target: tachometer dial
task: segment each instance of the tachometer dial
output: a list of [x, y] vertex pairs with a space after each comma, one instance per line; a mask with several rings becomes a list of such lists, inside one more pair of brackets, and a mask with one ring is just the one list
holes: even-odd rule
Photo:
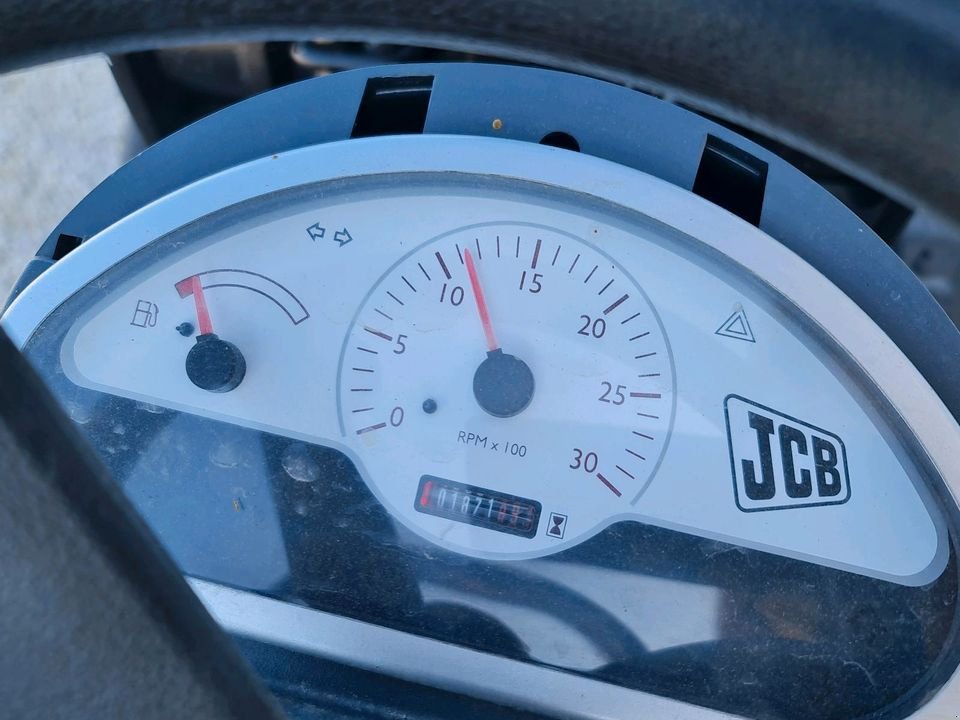
[[470, 554], [525, 556], [549, 553], [596, 531], [628, 510], [652, 476], [668, 440], [673, 413], [673, 367], [669, 344], [653, 305], [631, 276], [595, 244], [548, 227], [504, 223], [462, 228], [422, 245], [392, 266], [367, 295], [345, 340], [339, 376], [339, 407], [342, 431], [363, 443], [366, 475], [383, 501], [414, 531]]

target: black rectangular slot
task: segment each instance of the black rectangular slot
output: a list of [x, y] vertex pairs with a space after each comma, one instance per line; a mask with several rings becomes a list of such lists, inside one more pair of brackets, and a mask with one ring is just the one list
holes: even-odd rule
[[419, 134], [423, 132], [432, 90], [433, 76], [410, 76], [408, 77], [380, 77], [368, 79], [356, 117], [351, 136], [355, 138], [401, 134]]
[[694, 193], [720, 206], [754, 225], [759, 226], [764, 196], [768, 167], [767, 163], [724, 141], [708, 135], [693, 187]]
[[60, 234], [56, 242], [51, 260], [58, 261], [77, 248], [82, 242], [82, 238], [76, 236], [65, 234]]

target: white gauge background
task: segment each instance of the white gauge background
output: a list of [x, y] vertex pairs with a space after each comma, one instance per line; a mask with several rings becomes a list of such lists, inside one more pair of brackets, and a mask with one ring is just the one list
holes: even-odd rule
[[[456, 526], [454, 550], [481, 557], [518, 558], [549, 554], [586, 538], [614, 522], [632, 519], [908, 584], [920, 584], [939, 574], [947, 554], [940, 521], [920, 497], [911, 474], [845, 380], [834, 372], [821, 346], [799, 336], [771, 304], [734, 274], [721, 277], [687, 248], [678, 253], [651, 223], [626, 228], [595, 213], [581, 215], [553, 202], [483, 190], [453, 192], [449, 185], [404, 183], [391, 189], [299, 203], [241, 227], [229, 228], [132, 278], [79, 320], [63, 345], [62, 364], [70, 379], [80, 385], [341, 448], [353, 459], [365, 480], [398, 520], [430, 540]], [[455, 445], [463, 418], [457, 418], [443, 447], [397, 449], [388, 432], [359, 435], [339, 426], [337, 374], [343, 342], [359, 309], [388, 269], [417, 247], [456, 228], [491, 222], [557, 229], [556, 233], [583, 239], [616, 261], [644, 292], [660, 317], [675, 362], [676, 412], [666, 452], [646, 491], [616, 498], [594, 478], [568, 471], [514, 481], [508, 472], [494, 482], [448, 473], [440, 477], [545, 502], [544, 517], [556, 512], [568, 518], [570, 533], [561, 539], [546, 536], [545, 518], [536, 539], [519, 538], [484, 528], [436, 523], [436, 519], [413, 510], [416, 481], [407, 500], [395, 494], [394, 467], [412, 465], [419, 455], [428, 467], [440, 451], [449, 453], [451, 469], [468, 468], [471, 449]], [[747, 513], [736, 505], [724, 412], [725, 398], [734, 393], [841, 436], [845, 444], [852, 492], [849, 501], [839, 505]], [[195, 388], [183, 375], [183, 360], [192, 340], [175, 336], [169, 323], [152, 329], [132, 326], [130, 317], [139, 299], [154, 301], [165, 318], [190, 319], [192, 304], [175, 293], [174, 284], [189, 275], [225, 268], [255, 271], [288, 288], [310, 312], [310, 319], [295, 325], [275, 304], [235, 287], [210, 291], [208, 300], [219, 334], [244, 350], [248, 375], [236, 390], [218, 395]], [[522, 428], [523, 416], [509, 419], [529, 445], [540, 443], [537, 453], [573, 459], [569, 432], [552, 432], [555, 423], [573, 423], [592, 439], [619, 425], [596, 400], [582, 395], [576, 407], [557, 408], [552, 424]], [[716, 334], [727, 319], [740, 311], [747, 316], [755, 342]], [[463, 349], [444, 343], [434, 351], [436, 367], [465, 365]], [[315, 224], [350, 232], [351, 242], [312, 241], [306, 230]], [[531, 364], [557, 343], [552, 329], [541, 344], [536, 333], [530, 335]], [[596, 372], [612, 372], [619, 349], [605, 350]], [[473, 326], [478, 349], [482, 351], [479, 327]], [[507, 327], [519, 339], [524, 331]]]

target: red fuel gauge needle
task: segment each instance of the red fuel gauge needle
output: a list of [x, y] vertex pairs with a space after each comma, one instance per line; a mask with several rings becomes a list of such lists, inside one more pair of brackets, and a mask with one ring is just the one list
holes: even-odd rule
[[488, 310], [482, 287], [479, 280], [475, 264], [469, 249], [464, 249], [463, 253], [467, 271], [472, 288], [478, 312], [482, 325], [485, 334], [488, 351], [493, 352], [499, 349], [499, 345], [497, 341]]
[[176, 284], [176, 288], [181, 297], [184, 298], [192, 294], [194, 299], [196, 311], [199, 333], [201, 335], [209, 335], [214, 333], [205, 296], [200, 277], [198, 275], [194, 275]]
[[218, 393], [231, 391], [240, 384], [246, 374], [246, 361], [241, 351], [232, 343], [218, 337], [214, 332], [200, 276], [195, 274], [176, 283], [175, 287], [181, 298], [193, 295], [199, 333], [196, 338], [196, 343], [188, 352], [185, 362], [186, 375], [192, 383], [203, 390]]

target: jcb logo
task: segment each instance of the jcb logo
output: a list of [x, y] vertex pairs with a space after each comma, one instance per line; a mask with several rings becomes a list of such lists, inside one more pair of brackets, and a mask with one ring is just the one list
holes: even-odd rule
[[740, 509], [747, 512], [844, 503], [850, 498], [850, 489], [845, 448], [840, 436], [734, 395], [730, 395], [724, 400], [736, 502]]

